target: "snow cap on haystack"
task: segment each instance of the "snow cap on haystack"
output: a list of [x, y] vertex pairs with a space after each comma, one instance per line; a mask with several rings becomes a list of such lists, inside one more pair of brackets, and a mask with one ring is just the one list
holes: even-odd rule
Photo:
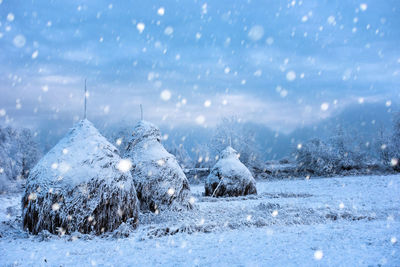
[[167, 152], [161, 143], [161, 136], [160, 131], [156, 126], [151, 123], [142, 120], [136, 125], [124, 157], [131, 159], [133, 166], [131, 172], [136, 188], [141, 207], [144, 211], [149, 210], [155, 212], [166, 209], [181, 210], [193, 208], [190, 202], [190, 189], [188, 181], [186, 177], [174, 156]]
[[255, 179], [245, 165], [240, 162], [238, 154], [232, 147], [229, 146], [220, 153], [220, 158], [211, 171], [205, 182], [205, 195], [217, 197], [222, 196], [240, 196], [252, 194], [257, 194]]
[[32, 170], [27, 180], [25, 192], [22, 201], [22, 215], [24, 228], [35, 234], [43, 230], [47, 230], [52, 233], [70, 233], [76, 231], [83, 233], [91, 233], [100, 234], [104, 232], [115, 230], [122, 223], [127, 223], [137, 227], [139, 206], [136, 192], [129, 169], [124, 167], [130, 163], [120, 159], [116, 148], [106, 140], [90, 122], [86, 119], [77, 123], [58, 144], [45, 155]]

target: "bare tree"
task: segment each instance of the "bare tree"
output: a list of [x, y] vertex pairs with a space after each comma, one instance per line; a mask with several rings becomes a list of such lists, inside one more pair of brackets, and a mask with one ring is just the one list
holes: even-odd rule
[[390, 163], [396, 171], [400, 171], [400, 112], [398, 112], [394, 114], [393, 119], [393, 134], [392, 132], [389, 148], [389, 153]]
[[193, 162], [190, 156], [182, 143], [178, 144], [174, 141], [169, 145], [163, 145], [165, 146], [167, 151], [174, 155], [181, 167], [184, 169], [193, 167]]
[[23, 129], [21, 130], [9, 127], [5, 128], [0, 128], [0, 192], [8, 188], [15, 180], [20, 179], [27, 178], [29, 172], [34, 166], [40, 158], [41, 154], [39, 147], [32, 133], [29, 129]]

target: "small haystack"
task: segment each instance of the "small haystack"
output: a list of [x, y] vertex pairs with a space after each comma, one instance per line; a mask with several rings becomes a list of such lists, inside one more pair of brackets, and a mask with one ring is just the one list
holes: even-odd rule
[[115, 230], [122, 222], [129, 223], [135, 227], [138, 221], [138, 201], [133, 181], [129, 171], [130, 163], [121, 159], [115, 147], [106, 140], [90, 122], [85, 119], [77, 123], [61, 141], [43, 157], [30, 173], [27, 180], [25, 192], [22, 201], [22, 209], [23, 227], [35, 235], [42, 230], [47, 230], [52, 233], [67, 234], [76, 231], [83, 233], [91, 233], [100, 234], [104, 232]]
[[161, 143], [161, 135], [159, 129], [154, 125], [148, 122], [142, 120], [135, 127], [134, 132], [126, 150], [125, 157], [130, 159], [133, 165], [131, 173], [133, 178], [142, 210], [148, 210], [155, 212], [166, 209], [180, 210], [192, 208], [190, 197], [190, 190], [188, 181], [186, 177], [174, 156], [167, 152]]
[[252, 194], [257, 194], [256, 185], [255, 180], [245, 165], [240, 162], [237, 152], [232, 148], [228, 146], [225, 150], [222, 151], [220, 158], [211, 171], [205, 182], [205, 195], [214, 197], [225, 196], [240, 196]]

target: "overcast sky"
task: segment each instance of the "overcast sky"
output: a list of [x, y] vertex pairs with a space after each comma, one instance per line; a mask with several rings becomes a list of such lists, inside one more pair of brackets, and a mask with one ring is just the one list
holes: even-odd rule
[[139, 103], [144, 104], [144, 118], [158, 124], [214, 126], [222, 117], [236, 115], [244, 121], [259, 122], [279, 131], [288, 132], [300, 126], [316, 123], [348, 106], [377, 101], [388, 106], [400, 101], [400, 6], [399, 0], [365, 1], [320, 0], [316, 1], [220, 1], [112, 1], [92, 0], [88, 1], [0, 0], [0, 124], [13, 124], [32, 127], [64, 121], [70, 127], [71, 122], [83, 116], [83, 85], [86, 77], [89, 92], [88, 105], [88, 116], [90, 120], [112, 123], [123, 121], [137, 121], [140, 116]]

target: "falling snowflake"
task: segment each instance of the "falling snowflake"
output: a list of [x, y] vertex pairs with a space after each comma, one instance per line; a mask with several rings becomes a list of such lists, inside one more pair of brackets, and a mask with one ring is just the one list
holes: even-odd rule
[[174, 31], [172, 27], [170, 26], [169, 26], [165, 28], [164, 33], [166, 35], [172, 35]]
[[294, 81], [296, 78], [296, 73], [293, 71], [288, 71], [286, 75], [286, 79], [289, 81]]
[[37, 194], [33, 192], [34, 193], [30, 193], [28, 197], [29, 200], [32, 201], [36, 200], [37, 198]]
[[160, 7], [157, 11], [157, 13], [159, 16], [163, 16], [165, 13], [165, 8], [164, 7]]
[[206, 14], [208, 10], [207, 9], [208, 5], [207, 7], [207, 3], [204, 3], [202, 6], [202, 13], [205, 14]]
[[285, 89], [284, 89], [280, 91], [280, 96], [283, 98], [287, 96], [288, 95], [288, 91]]
[[160, 95], [161, 99], [165, 101], [166, 101], [170, 100], [171, 96], [171, 92], [170, 91], [166, 89], [167, 90], [163, 90]]
[[200, 125], [203, 124], [204, 124], [205, 120], [205, 117], [202, 115], [200, 115], [196, 117], [196, 123]]
[[39, 53], [38, 54], [38, 50], [36, 50], [32, 53], [32, 57], [31, 55], [32, 59], [36, 59], [37, 58]]
[[54, 203], [52, 206], [52, 210], [54, 211], [58, 211], [60, 208], [60, 207], [59, 203]]
[[327, 111], [329, 108], [329, 103], [325, 102], [323, 103], [322, 103], [320, 108], [321, 108], [322, 111]]
[[104, 114], [108, 114], [110, 110], [110, 105], [109, 107], [108, 105], [104, 107], [103, 110]]
[[360, 6], [361, 11], [363, 11], [363, 12], [367, 10], [368, 7], [366, 3], [361, 3]]
[[116, 141], [116, 145], [120, 146], [122, 143], [122, 138], [118, 138]]
[[145, 28], [145, 24], [143, 23], [137, 23], [136, 27], [140, 34], [141, 33], [143, 32]]
[[300, 142], [297, 146], [297, 149], [301, 149], [302, 148], [302, 144]]
[[396, 158], [392, 158], [390, 164], [393, 166], [397, 166], [398, 165], [398, 161], [400, 161]]
[[167, 192], [171, 197], [175, 192], [175, 189], [173, 188], [169, 188]]
[[314, 259], [317, 260], [321, 260], [323, 258], [323, 254], [322, 250], [316, 250], [314, 253]]
[[334, 16], [329, 16], [327, 20], [328, 24], [333, 25], [333, 26], [336, 25], [336, 20]]
[[259, 77], [262, 75], [262, 70], [258, 69], [260, 70], [258, 70], [254, 72], [254, 76]]
[[13, 40], [13, 44], [17, 47], [19, 48], [23, 47], [26, 43], [26, 38], [22, 35], [16, 35]]
[[252, 27], [249, 32], [248, 35], [251, 40], [256, 41], [260, 40], [263, 37], [264, 33], [264, 29], [263, 27], [259, 25], [256, 25]]
[[119, 171], [124, 173], [130, 171], [132, 167], [132, 163], [131, 160], [127, 159], [121, 159], [117, 165], [117, 168]]
[[9, 13], [7, 16], [7, 21], [11, 22], [14, 21], [15, 16], [14, 15], [13, 13]]

